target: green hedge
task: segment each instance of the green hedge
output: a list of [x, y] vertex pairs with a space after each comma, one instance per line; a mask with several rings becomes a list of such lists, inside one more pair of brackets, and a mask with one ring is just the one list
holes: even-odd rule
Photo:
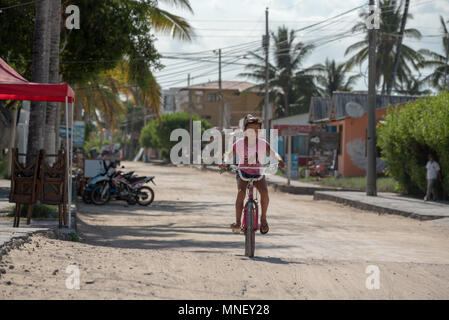
[[449, 92], [443, 92], [437, 96], [421, 98], [414, 102], [410, 102], [405, 106], [389, 110], [385, 118], [386, 122], [378, 127], [378, 145], [382, 151], [382, 156], [388, 164], [390, 173], [398, 182], [401, 188], [410, 194], [423, 195], [426, 190], [426, 171], [425, 167], [429, 153], [433, 154], [440, 165], [443, 178], [442, 188], [446, 198], [449, 194]]
[[[139, 142], [142, 147], [159, 149], [163, 158], [168, 159], [170, 158], [170, 150], [177, 142], [170, 141], [171, 132], [177, 129], [184, 129], [189, 130], [189, 124], [190, 118], [189, 113], [183, 112], [162, 115], [160, 119], [155, 119], [151, 121], [142, 129]], [[198, 117], [197, 115], [193, 115], [193, 121], [201, 121], [201, 127], [202, 133], [206, 130], [212, 128], [211, 124], [207, 121]]]

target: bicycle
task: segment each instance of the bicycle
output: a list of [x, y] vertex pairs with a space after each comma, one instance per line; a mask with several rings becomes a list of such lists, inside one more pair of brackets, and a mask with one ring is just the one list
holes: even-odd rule
[[[239, 175], [240, 179], [248, 182], [247, 187], [248, 198], [244, 206], [243, 212], [243, 216], [242, 229], [244, 233], [245, 237], [245, 256], [252, 258], [255, 252], [255, 233], [259, 228], [259, 222], [258, 218], [259, 212], [258, 203], [254, 196], [254, 182], [262, 180], [264, 177], [265, 172], [257, 178], [243, 178], [241, 171], [242, 167], [239, 167], [234, 165], [230, 165], [228, 170], [222, 168], [220, 171], [220, 174], [227, 171], [236, 171]], [[266, 169], [272, 167], [273, 165], [261, 167], [257, 169]], [[255, 169], [255, 167], [248, 167], [251, 169]], [[276, 169], [278, 165], [276, 162]], [[249, 228], [247, 226], [253, 226]]]

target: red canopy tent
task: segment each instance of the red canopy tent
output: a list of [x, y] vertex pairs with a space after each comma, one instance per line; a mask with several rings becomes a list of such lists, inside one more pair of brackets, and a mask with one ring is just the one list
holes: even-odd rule
[[71, 218], [71, 200], [72, 178], [71, 174], [72, 170], [72, 140], [69, 136], [69, 103], [71, 103], [71, 119], [70, 132], [73, 132], [73, 108], [75, 96], [74, 92], [70, 86], [66, 83], [58, 84], [48, 84], [32, 83], [28, 81], [19, 74], [2, 59], [0, 57], [0, 100], [15, 100], [36, 101], [59, 102], [65, 102], [66, 127], [67, 151], [68, 184], [67, 182], [68, 191], [69, 225], [70, 228]]
[[72, 103], [75, 97], [74, 92], [70, 86], [66, 83], [58, 84], [47, 84], [31, 83], [25, 79], [13, 69], [3, 60], [0, 57], [0, 100], [15, 100], [38, 101], [61, 102], [66, 102], [67, 97], [67, 102]]

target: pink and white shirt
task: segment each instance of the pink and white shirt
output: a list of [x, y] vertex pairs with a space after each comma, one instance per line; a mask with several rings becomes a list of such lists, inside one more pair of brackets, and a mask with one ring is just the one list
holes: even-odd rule
[[[238, 164], [242, 171], [248, 174], [254, 175], [258, 175], [262, 172], [259, 168], [263, 166], [261, 159], [269, 156], [268, 150], [270, 150], [270, 144], [266, 140], [258, 138], [257, 139], [255, 144], [251, 146], [247, 142], [245, 143], [246, 138], [241, 138], [235, 142], [232, 149], [236, 152]], [[251, 169], [251, 167], [255, 167], [255, 169]]]

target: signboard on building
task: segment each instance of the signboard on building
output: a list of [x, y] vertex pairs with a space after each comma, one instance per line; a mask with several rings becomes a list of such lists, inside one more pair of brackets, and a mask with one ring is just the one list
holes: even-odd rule
[[274, 125], [273, 127], [274, 129], [278, 129], [279, 131], [278, 135], [281, 136], [295, 136], [303, 134], [308, 134], [316, 131], [316, 126], [314, 125]]
[[334, 158], [334, 153], [338, 146], [338, 134], [333, 132], [317, 132], [309, 135], [309, 151], [315, 165], [321, 164], [325, 164], [331, 166], [333, 162]]
[[[74, 130], [73, 147], [77, 148], [79, 147], [83, 147], [84, 145], [85, 129], [85, 125], [83, 121], [75, 121], [74, 124]], [[60, 128], [59, 133], [59, 137], [62, 139], [66, 139], [66, 129], [65, 125], [61, 125]], [[67, 128], [69, 129], [69, 139], [71, 139], [71, 128]]]

